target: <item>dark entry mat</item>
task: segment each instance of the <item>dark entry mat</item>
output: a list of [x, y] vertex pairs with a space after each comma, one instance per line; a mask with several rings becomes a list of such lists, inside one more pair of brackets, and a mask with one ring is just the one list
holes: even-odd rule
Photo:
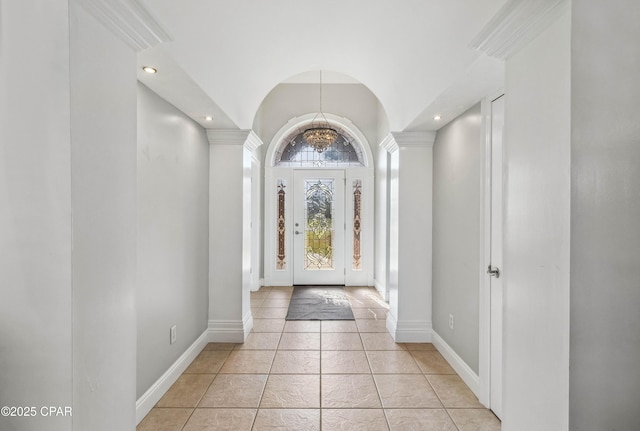
[[350, 304], [343, 288], [338, 286], [294, 286], [286, 320], [355, 320]]

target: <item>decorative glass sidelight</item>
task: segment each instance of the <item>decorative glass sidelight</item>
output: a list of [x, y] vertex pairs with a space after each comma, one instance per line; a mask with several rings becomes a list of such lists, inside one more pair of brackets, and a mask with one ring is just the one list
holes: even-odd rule
[[281, 270], [286, 270], [285, 251], [285, 180], [279, 179], [277, 182], [277, 211], [278, 215], [277, 226], [277, 250], [276, 269]]
[[305, 206], [305, 262], [304, 266], [305, 270], [317, 270], [334, 269], [333, 240], [334, 228], [333, 224], [334, 214], [334, 179], [305, 179], [305, 195], [306, 199]]
[[353, 206], [354, 210], [353, 227], [353, 270], [361, 270], [361, 208], [362, 182], [359, 178], [353, 181]]

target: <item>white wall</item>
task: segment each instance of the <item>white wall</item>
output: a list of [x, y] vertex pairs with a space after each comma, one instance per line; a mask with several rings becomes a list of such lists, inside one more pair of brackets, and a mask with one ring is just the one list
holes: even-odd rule
[[[72, 405], [72, 357], [71, 173], [69, 75], [69, 25], [67, 1], [49, 1], [26, 0], [3, 2], [0, 15], [2, 34], [0, 41], [0, 206], [0, 270], [2, 276], [0, 288], [0, 406]], [[64, 431], [71, 429], [72, 418], [7, 418], [0, 416], [0, 429], [23, 431], [42, 429]]]
[[389, 188], [388, 181], [388, 151], [384, 148], [378, 145], [377, 150], [374, 184], [375, 184], [374, 212], [375, 223], [374, 238], [374, 281], [376, 287], [384, 298], [387, 299], [387, 273], [388, 227], [388, 192]]
[[573, 2], [572, 49], [572, 124], [571, 291], [571, 340], [570, 429], [576, 431], [589, 430], [611, 430], [628, 431], [640, 429], [640, 375], [638, 365], [640, 361], [640, 226], [640, 123], [637, 118], [640, 89], [638, 78], [640, 59], [638, 52], [640, 5], [636, 0], [608, 2]]
[[504, 164], [506, 171], [504, 197], [504, 266], [502, 273], [504, 290], [504, 356], [503, 431], [567, 430], [568, 424], [569, 374], [569, 245], [570, 201], [570, 13], [566, 13], [525, 47], [506, 61]]
[[73, 417], [0, 418], [0, 427], [13, 430], [135, 429], [135, 298], [136, 250], [135, 53], [73, 2], [59, 0], [48, 2], [4, 2], [2, 12], [2, 61], [0, 80], [2, 87], [2, 129], [3, 156], [2, 207], [10, 209], [2, 217], [3, 288], [11, 289], [2, 302], [2, 342], [1, 405], [73, 406]]
[[135, 422], [136, 303], [135, 299], [137, 226], [136, 221], [136, 53], [74, 2], [70, 2], [71, 38], [71, 155], [73, 246], [72, 269], [73, 300], [74, 400], [73, 429], [109, 430], [118, 429], [132, 429]]
[[[433, 151], [433, 329], [460, 357], [478, 375], [479, 349], [479, 273], [478, 268], [480, 244], [480, 179], [482, 137], [480, 104], [470, 109], [438, 131]], [[454, 315], [454, 330], [449, 327], [449, 314]]]
[[[264, 100], [257, 113], [253, 129], [265, 144], [262, 149], [263, 158], [267, 148], [277, 131], [291, 119], [305, 114], [318, 112], [319, 106], [319, 84], [280, 84], [271, 91]], [[365, 136], [370, 143], [379, 142], [378, 129], [378, 100], [368, 88], [360, 84], [323, 84], [322, 89], [323, 104], [322, 108], [324, 113], [329, 113], [344, 117], [352, 121]]]
[[[137, 198], [138, 218], [138, 276], [136, 292], [137, 316], [137, 399], [141, 396], [207, 328], [208, 314], [208, 220], [209, 144], [203, 128], [143, 85], [138, 83], [138, 194]], [[177, 328], [177, 341], [170, 345], [169, 330], [174, 324]]]

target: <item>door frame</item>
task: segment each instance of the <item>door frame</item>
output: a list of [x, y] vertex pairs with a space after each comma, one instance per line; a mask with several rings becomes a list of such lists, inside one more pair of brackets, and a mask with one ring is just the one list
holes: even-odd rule
[[[365, 136], [349, 119], [329, 113], [324, 113], [329, 123], [335, 125], [350, 134], [354, 139], [353, 145], [358, 145], [363, 151], [365, 166], [340, 168], [332, 167], [288, 167], [274, 166], [277, 152], [286, 144], [285, 139], [297, 130], [300, 130], [312, 122], [315, 112], [291, 119], [275, 134], [265, 153], [263, 200], [264, 205], [263, 224], [263, 277], [261, 285], [270, 286], [293, 286], [293, 267], [285, 256], [283, 269], [279, 267], [278, 251], [279, 243], [278, 210], [279, 188], [282, 184], [284, 204], [284, 250], [286, 257], [293, 250], [293, 212], [291, 197], [293, 193], [293, 172], [298, 169], [309, 170], [344, 170], [346, 179], [345, 196], [345, 221], [347, 225], [345, 239], [345, 285], [374, 286], [374, 204], [375, 194], [373, 153]], [[353, 212], [353, 186], [355, 181], [361, 182], [361, 255], [362, 267], [356, 271], [352, 265], [353, 235], [348, 234], [354, 223], [350, 216]]]
[[[503, 89], [481, 100], [482, 132], [480, 194], [480, 227], [481, 237], [479, 255], [479, 368], [479, 388], [478, 399], [486, 408], [491, 408], [491, 372], [492, 368], [491, 357], [492, 352], [491, 327], [491, 287], [490, 278], [487, 274], [487, 268], [490, 263], [491, 249], [491, 203], [492, 147], [492, 102], [501, 97], [506, 97]], [[501, 170], [504, 172], [504, 165]]]

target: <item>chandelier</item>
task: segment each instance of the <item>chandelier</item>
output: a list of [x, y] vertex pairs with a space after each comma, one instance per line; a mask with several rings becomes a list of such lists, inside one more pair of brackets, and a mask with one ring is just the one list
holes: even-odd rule
[[337, 142], [341, 135], [330, 125], [322, 111], [322, 71], [320, 71], [320, 92], [319, 101], [320, 111], [312, 120], [310, 127], [303, 132], [303, 137], [306, 142], [319, 153], [321, 153], [326, 149]]

